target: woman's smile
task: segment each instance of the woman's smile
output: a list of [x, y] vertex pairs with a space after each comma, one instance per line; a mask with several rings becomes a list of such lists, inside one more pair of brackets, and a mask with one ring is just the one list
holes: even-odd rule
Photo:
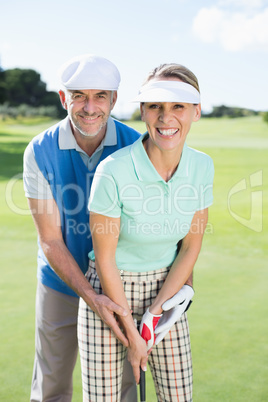
[[176, 134], [178, 133], [179, 129], [171, 129], [173, 128], [163, 129], [158, 128], [156, 129], [159, 134], [164, 137], [168, 137], [166, 138], [172, 137]]

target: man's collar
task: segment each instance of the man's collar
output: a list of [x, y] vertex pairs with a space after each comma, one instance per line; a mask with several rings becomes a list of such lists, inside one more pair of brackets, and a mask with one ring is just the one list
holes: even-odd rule
[[[61, 122], [59, 129], [59, 148], [62, 150], [66, 150], [75, 149], [79, 152], [84, 152], [77, 143], [75, 138], [72, 132], [70, 120], [68, 116]], [[102, 149], [105, 146], [112, 146], [117, 144], [117, 140], [116, 127], [113, 119], [109, 116], [107, 123], [107, 128], [105, 136], [98, 148], [98, 150]]]
[[78, 145], [72, 132], [70, 120], [68, 116], [60, 123], [59, 132], [59, 148], [62, 150], [75, 149], [79, 146]]

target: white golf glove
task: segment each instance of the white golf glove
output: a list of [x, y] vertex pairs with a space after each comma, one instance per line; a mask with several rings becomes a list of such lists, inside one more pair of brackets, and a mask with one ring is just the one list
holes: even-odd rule
[[171, 328], [189, 308], [192, 301], [191, 300], [194, 295], [194, 291], [192, 287], [188, 285], [184, 285], [172, 298], [167, 300], [162, 306], [164, 311], [162, 317], [159, 321], [157, 326], [155, 330], [156, 337], [155, 344], [159, 344], [165, 336], [170, 330]]
[[146, 341], [147, 345], [147, 351], [149, 351], [153, 346], [155, 342], [155, 335], [154, 331], [157, 324], [162, 315], [155, 315], [149, 312], [149, 307], [146, 312], [144, 314], [141, 321], [140, 328], [140, 333], [142, 338]]

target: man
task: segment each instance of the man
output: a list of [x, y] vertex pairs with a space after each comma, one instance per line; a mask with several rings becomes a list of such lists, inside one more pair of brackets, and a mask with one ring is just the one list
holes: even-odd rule
[[[77, 356], [77, 322], [78, 302], [80, 297], [109, 325], [121, 342], [127, 345], [127, 340], [118, 326], [115, 315], [126, 315], [125, 310], [103, 295], [96, 295], [84, 275], [88, 267], [88, 253], [92, 248], [87, 207], [91, 183], [97, 164], [106, 157], [118, 149], [132, 143], [140, 136], [138, 132], [111, 118], [110, 114], [117, 100], [117, 91], [120, 81], [120, 74], [115, 65], [106, 59], [93, 55], [84, 55], [66, 63], [61, 70], [61, 78], [62, 88], [59, 92], [61, 103], [68, 113], [66, 118], [33, 139], [25, 150], [24, 159], [24, 180], [25, 192], [38, 234], [38, 280], [36, 300], [36, 344], [35, 359], [30, 401], [68, 402], [72, 400], [72, 375]], [[126, 378], [123, 382], [122, 400], [130, 402], [136, 400], [136, 388], [130, 366], [126, 365]]]

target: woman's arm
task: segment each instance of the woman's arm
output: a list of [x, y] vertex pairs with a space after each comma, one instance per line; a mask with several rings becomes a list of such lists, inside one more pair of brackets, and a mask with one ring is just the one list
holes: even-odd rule
[[183, 240], [181, 248], [161, 289], [151, 306], [150, 305], [149, 311], [153, 314], [162, 314], [162, 304], [176, 294], [187, 281], [189, 277], [191, 277], [192, 272], [200, 251], [205, 230], [208, 218], [208, 208], [196, 212], [193, 218], [190, 229], [188, 233]]
[[112, 218], [90, 212], [90, 227], [92, 235], [93, 245], [95, 256], [96, 269], [102, 286], [103, 291], [110, 299], [124, 308], [129, 313], [124, 317], [120, 316], [119, 319], [123, 327], [124, 331], [129, 343], [128, 352], [128, 358], [133, 368], [134, 375], [137, 383], [139, 382], [139, 367], [146, 368], [147, 358], [147, 349], [145, 341], [141, 338], [133, 320], [124, 291], [119, 271], [116, 264], [115, 255], [120, 229], [120, 218]]

